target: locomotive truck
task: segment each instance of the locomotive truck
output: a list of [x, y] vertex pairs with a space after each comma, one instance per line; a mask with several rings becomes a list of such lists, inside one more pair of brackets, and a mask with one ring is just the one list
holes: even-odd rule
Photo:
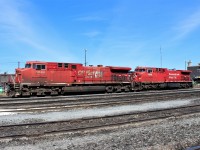
[[20, 68], [16, 69], [15, 74], [15, 80], [8, 85], [7, 95], [11, 97], [22, 96], [34, 96], [57, 95], [62, 95], [67, 93], [94, 92], [105, 92], [109, 93], [116, 92], [126, 92], [144, 90], [153, 89], [176, 88], [187, 88], [192, 87], [192, 82], [190, 76], [191, 71], [185, 70], [171, 70], [164, 68], [142, 67], [138, 67], [132, 72], [130, 67], [102, 66], [103, 65], [93, 66], [83, 66], [83, 64], [77, 63], [69, 63], [51, 62], [33, 61], [29, 61], [25, 63], [25, 68]]

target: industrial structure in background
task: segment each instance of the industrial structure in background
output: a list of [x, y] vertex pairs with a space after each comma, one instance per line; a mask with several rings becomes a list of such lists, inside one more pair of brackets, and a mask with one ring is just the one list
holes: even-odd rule
[[200, 83], [200, 63], [197, 64], [199, 65], [193, 66], [192, 67], [192, 63], [190, 60], [188, 63], [187, 71], [188, 70], [192, 71], [191, 76], [191, 77], [193, 80], [194, 81], [197, 83]]
[[15, 77], [15, 75], [14, 74], [10, 74], [4, 73], [5, 74], [0, 74], [0, 87], [2, 91], [5, 91], [6, 89], [7, 84], [14, 81]]

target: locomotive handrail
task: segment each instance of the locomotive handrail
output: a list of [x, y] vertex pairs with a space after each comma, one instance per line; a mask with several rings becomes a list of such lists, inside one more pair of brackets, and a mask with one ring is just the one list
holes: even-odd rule
[[14, 79], [12, 75], [11, 78], [12, 82], [14, 85], [14, 89], [16, 84]]

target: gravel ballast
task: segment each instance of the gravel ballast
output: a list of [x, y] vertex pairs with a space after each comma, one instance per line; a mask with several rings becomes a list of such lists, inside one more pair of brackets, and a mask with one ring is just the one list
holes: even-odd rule
[[31, 138], [24, 138], [16, 140], [7, 140], [1, 141], [0, 145], [0, 149], [7, 150], [28, 150], [26, 149], [35, 150], [92, 150], [149, 150], [181, 150], [194, 145], [200, 145], [200, 114], [195, 114], [179, 117], [172, 117], [168, 119], [152, 121], [140, 123], [130, 124], [125, 126], [121, 126], [113, 128], [100, 129], [81, 132], [71, 133], [67, 133]]

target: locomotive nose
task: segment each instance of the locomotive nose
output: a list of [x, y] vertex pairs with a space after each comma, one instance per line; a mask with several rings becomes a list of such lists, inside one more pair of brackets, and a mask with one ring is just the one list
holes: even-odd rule
[[17, 75], [21, 75], [21, 69], [16, 69], [16, 73]]
[[15, 83], [20, 83], [21, 82], [22, 74], [22, 70], [20, 69], [16, 69], [15, 73], [16, 71], [15, 76]]

